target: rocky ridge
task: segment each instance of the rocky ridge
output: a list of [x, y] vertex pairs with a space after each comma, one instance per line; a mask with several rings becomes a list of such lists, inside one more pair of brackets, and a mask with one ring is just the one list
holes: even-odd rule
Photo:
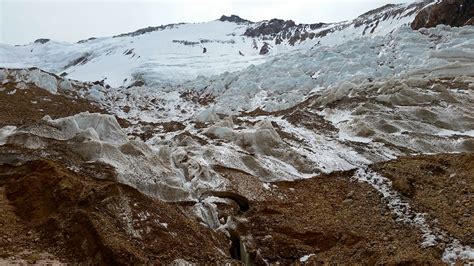
[[422, 9], [418, 14], [413, 22], [412, 21], [411, 27], [416, 30], [424, 27], [425, 28], [435, 27], [435, 26], [440, 24], [449, 25], [455, 27], [460, 27], [468, 25], [474, 25], [474, 3], [469, 0], [452, 0], [448, 1], [441, 1]]

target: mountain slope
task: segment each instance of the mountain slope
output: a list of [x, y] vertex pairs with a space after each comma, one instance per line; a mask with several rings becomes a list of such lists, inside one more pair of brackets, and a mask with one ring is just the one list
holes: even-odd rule
[[429, 2], [425, 2], [408, 5], [389, 5], [365, 14], [352, 21], [330, 24], [321, 23], [308, 25], [304, 24], [297, 25], [292, 21], [273, 20], [254, 23], [241, 19], [223, 17], [219, 20], [205, 23], [191, 24], [182, 23], [142, 29], [131, 33], [105, 38], [92, 38], [72, 44], [43, 39], [31, 44], [13, 47], [6, 45], [0, 45], [0, 67], [37, 67], [58, 74], [67, 74], [69, 78], [87, 81], [103, 80], [114, 87], [131, 84], [135, 80], [161, 84], [176, 84], [203, 75], [207, 76], [242, 69], [252, 64], [261, 64], [269, 57], [297, 49], [308, 49], [316, 45], [333, 45], [357, 38], [384, 35], [404, 24], [410, 23], [418, 11]]
[[[474, 126], [474, 26], [452, 27], [444, 25], [414, 30], [409, 27], [412, 19], [440, 3], [418, 2], [405, 5], [389, 5], [369, 12], [352, 21], [330, 24], [296, 25], [293, 21], [273, 20], [254, 23], [234, 16], [199, 24], [176, 24], [147, 28], [113, 37], [87, 40], [72, 44], [43, 40], [21, 47], [1, 46], [3, 65], [21, 66], [34, 64], [56, 73], [33, 68], [0, 68], [0, 192], [0, 225], [0, 244], [0, 259], [15, 255], [28, 260], [32, 249], [41, 258], [70, 262], [177, 263], [194, 262], [277, 264], [355, 263], [378, 264], [421, 264], [464, 263], [473, 262], [472, 233]], [[87, 222], [86, 227], [75, 223], [75, 217]], [[169, 241], [180, 248], [171, 250], [165, 246]], [[41, 237], [41, 246], [27, 242]], [[205, 244], [201, 257], [199, 240]]]

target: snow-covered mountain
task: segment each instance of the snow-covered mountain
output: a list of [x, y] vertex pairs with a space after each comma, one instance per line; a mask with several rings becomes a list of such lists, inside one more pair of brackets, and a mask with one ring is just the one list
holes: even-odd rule
[[[106, 254], [123, 254], [123, 250], [134, 250], [129, 257], [114, 256], [110, 261], [151, 263], [150, 253], [169, 263], [176, 259], [207, 262], [210, 257], [221, 263], [237, 259], [249, 264], [338, 262], [423, 263], [473, 261], [471, 212], [474, 141], [474, 27], [465, 22], [467, 15], [455, 20], [461, 27], [441, 25], [449, 14], [433, 15], [447, 4], [453, 12], [467, 8], [452, 1], [419, 1], [412, 4], [388, 5], [366, 13], [351, 21], [336, 23], [297, 24], [292, 21], [277, 20], [252, 22], [233, 15], [209, 22], [193, 24], [182, 23], [146, 28], [112, 37], [92, 38], [74, 44], [43, 39], [21, 46], [0, 45], [0, 163], [8, 165], [1, 177], [25, 191], [20, 181], [23, 172], [49, 169], [36, 178], [50, 179], [49, 174], [64, 173], [55, 178], [67, 180], [43, 189], [51, 189], [54, 197], [68, 197], [92, 218], [93, 235], [133, 239], [133, 249], [128, 246], [132, 241], [105, 242]], [[206, 258], [197, 252], [162, 255], [164, 247], [155, 243], [164, 235], [173, 239], [187, 233], [181, 222], [209, 227]], [[119, 205], [109, 204], [116, 195], [110, 192], [98, 197], [95, 189], [80, 190], [87, 182], [82, 176], [123, 184], [140, 192], [117, 196]], [[186, 215], [170, 217], [156, 209], [135, 205], [140, 202], [158, 201], [162, 206], [175, 207]], [[104, 221], [112, 221], [119, 226], [102, 231]], [[202, 247], [191, 238], [188, 250]], [[93, 245], [79, 245], [75, 252]], [[61, 230], [47, 225], [48, 232]]]
[[253, 23], [235, 16], [223, 16], [218, 20], [204, 23], [190, 24], [185, 23], [146, 28], [112, 37], [92, 38], [74, 43], [68, 43], [44, 39], [40, 39], [30, 44], [18, 46], [0, 45], [0, 67], [37, 67], [69, 78], [86, 81], [102, 80], [114, 87], [131, 84], [136, 80], [162, 84], [178, 84], [195, 78], [200, 75], [206, 76], [240, 70], [252, 65], [258, 65], [275, 56], [295, 50], [306, 50], [316, 46], [341, 44], [343, 42], [360, 37], [383, 36], [403, 25], [408, 25], [420, 9], [429, 4], [429, 0], [419, 3], [404, 5], [388, 5], [360, 16], [352, 21], [329, 24], [322, 23], [312, 24], [296, 24], [292, 21], [274, 20]]

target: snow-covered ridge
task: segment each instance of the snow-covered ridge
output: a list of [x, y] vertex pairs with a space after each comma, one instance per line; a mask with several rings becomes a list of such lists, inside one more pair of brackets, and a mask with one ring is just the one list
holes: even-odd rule
[[272, 20], [253, 23], [235, 16], [224, 17], [219, 20], [204, 23], [190, 24], [183, 23], [154, 27], [150, 27], [112, 37], [92, 38], [74, 44], [49, 40], [43, 40], [23, 46], [12, 46], [0, 44], [0, 67], [37, 67], [59, 75], [66, 75], [70, 78], [85, 81], [103, 80], [114, 87], [133, 84], [137, 80], [161, 86], [180, 84], [200, 76], [207, 76], [240, 70], [252, 65], [258, 65], [276, 56], [296, 49], [306, 50], [318, 45], [333, 45], [364, 36], [384, 35], [401, 26], [410, 23], [416, 14], [427, 2], [408, 5], [392, 5], [366, 14], [352, 21], [330, 24], [321, 23], [296, 25], [293, 21]]
[[[297, 24], [291, 20], [286, 21], [277, 19], [266, 21], [257, 22], [249, 26], [244, 35], [251, 37], [260, 37], [273, 45], [286, 44], [293, 46], [305, 41], [316, 39], [319, 45], [324, 37], [333, 33], [341, 31], [345, 31], [350, 34], [353, 32], [354, 36], [344, 36], [348, 40], [352, 38], [357, 37], [385, 34], [392, 30], [397, 26], [403, 25], [403, 23], [412, 19], [414, 15], [431, 2], [430, 0], [426, 0], [409, 4], [389, 4], [365, 13], [353, 20], [337, 23], [329, 23]], [[356, 30], [361, 27], [363, 31]]]
[[[252, 41], [240, 36], [245, 30], [245, 26], [229, 22], [213, 21], [208, 23], [190, 24], [182, 24], [138, 35], [132, 34], [114, 38], [98, 38], [74, 44], [54, 41], [49, 41], [45, 43], [34, 43], [17, 47], [6, 45], [0, 45], [0, 66], [12, 68], [37, 67], [61, 75], [66, 75], [70, 78], [85, 81], [93, 81], [102, 80], [115, 87], [130, 84], [137, 80], [161, 84], [174, 84], [203, 75], [215, 74], [244, 68], [253, 63], [257, 64], [265, 61], [251, 45]], [[198, 45], [185, 45], [187, 41]], [[207, 52], [203, 53], [205, 47]]]

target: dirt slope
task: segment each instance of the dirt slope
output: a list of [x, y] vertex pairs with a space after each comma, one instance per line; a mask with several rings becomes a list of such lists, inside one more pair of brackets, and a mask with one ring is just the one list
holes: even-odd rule
[[3, 225], [0, 229], [4, 244], [0, 246], [1, 257], [34, 262], [36, 257], [39, 259], [43, 253], [53, 254], [57, 261], [72, 263], [113, 264], [156, 263], [169, 263], [177, 259], [183, 259], [195, 262], [222, 262], [229, 261], [227, 241], [223, 236], [207, 229], [182, 213], [178, 207], [148, 197], [130, 187], [113, 182], [79, 175], [54, 162], [46, 160], [29, 161], [21, 166], [0, 165], [0, 206], [2, 210], [0, 218]]

